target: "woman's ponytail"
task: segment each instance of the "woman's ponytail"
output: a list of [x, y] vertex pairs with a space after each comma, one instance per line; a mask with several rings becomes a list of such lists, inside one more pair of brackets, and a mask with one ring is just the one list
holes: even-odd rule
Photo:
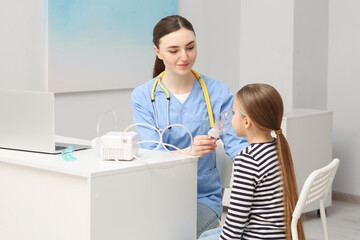
[[155, 62], [153, 70], [153, 78], [154, 78], [159, 75], [159, 74], [165, 70], [165, 66], [163, 62], [163, 60], [162, 60], [156, 56]]

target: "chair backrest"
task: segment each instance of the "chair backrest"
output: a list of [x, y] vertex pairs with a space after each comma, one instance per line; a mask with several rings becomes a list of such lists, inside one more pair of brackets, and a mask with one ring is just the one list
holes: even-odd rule
[[217, 167], [222, 183], [222, 188], [230, 188], [231, 186], [231, 178], [232, 174], [233, 162], [229, 156], [224, 152], [224, 146], [223, 141], [219, 140], [215, 143], [217, 144], [216, 153], [216, 163]]
[[[328, 193], [330, 190], [338, 167], [340, 162], [336, 157], [333, 161], [326, 166], [320, 169], [314, 171], [309, 175], [304, 184], [300, 194], [295, 208], [292, 217], [292, 231], [293, 239], [297, 239], [297, 229], [296, 231], [297, 222], [300, 217], [303, 210], [307, 207], [313, 204], [318, 203], [322, 201], [321, 207], [323, 208], [323, 202], [328, 195]], [[293, 235], [296, 234], [296, 237]]]

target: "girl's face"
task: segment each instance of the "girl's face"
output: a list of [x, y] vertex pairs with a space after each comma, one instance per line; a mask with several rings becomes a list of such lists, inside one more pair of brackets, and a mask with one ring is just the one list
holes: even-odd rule
[[245, 133], [247, 117], [243, 115], [244, 114], [240, 111], [240, 107], [239, 102], [235, 96], [234, 99], [233, 108], [234, 114], [232, 120], [232, 125], [235, 132], [238, 137], [245, 137], [246, 135]]
[[171, 71], [176, 74], [181, 75], [186, 75], [193, 66], [195, 62], [197, 54], [196, 40], [195, 36], [193, 32], [184, 28], [178, 30], [162, 37], [159, 42], [159, 49], [154, 45], [154, 49], [158, 57], [163, 60], [166, 70], [167, 71]]

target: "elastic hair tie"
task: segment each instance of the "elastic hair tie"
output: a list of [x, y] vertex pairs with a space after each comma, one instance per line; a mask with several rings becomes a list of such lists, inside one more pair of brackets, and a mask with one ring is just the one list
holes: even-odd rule
[[280, 127], [279, 129], [275, 131], [276, 135], [278, 135], [282, 134], [282, 129]]

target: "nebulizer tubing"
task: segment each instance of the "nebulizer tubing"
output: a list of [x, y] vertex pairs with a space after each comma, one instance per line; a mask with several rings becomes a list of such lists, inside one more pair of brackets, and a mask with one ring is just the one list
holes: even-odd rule
[[[140, 125], [149, 127], [153, 129], [158, 133], [160, 141], [150, 140], [144, 140], [136, 142], [136, 144], [146, 143], [149, 142], [153, 143], [157, 143], [158, 145], [147, 154], [141, 157], [140, 158], [133, 153], [128, 151], [124, 147], [124, 151], [126, 151], [132, 155], [135, 159], [139, 160], [144, 158], [148, 156], [155, 151], [161, 146], [163, 146], [163, 147], [166, 151], [171, 152], [166, 146], [171, 147], [172, 147], [186, 155], [190, 153], [192, 149], [193, 142], [193, 138], [191, 133], [188, 128], [187, 129], [184, 125], [178, 124], [173, 124], [169, 125], [162, 130], [159, 129], [147, 123], [136, 123], [130, 125], [123, 130], [122, 135], [122, 139], [124, 139], [124, 134], [131, 128], [135, 126], [140, 126]], [[165, 131], [169, 129], [174, 126], [177, 126], [182, 127], [187, 131], [190, 137], [191, 142], [190, 144], [189, 153], [186, 153], [184, 150], [177, 147], [171, 144], [164, 143], [163, 140], [163, 135]], [[109, 110], [104, 112], [100, 115], [100, 116], [97, 123], [97, 135], [101, 145], [105, 146], [105, 145], [100, 135], [100, 124], [102, 120], [104, 115], [108, 113], [113, 113], [113, 114], [115, 121], [115, 131], [118, 131], [118, 122], [116, 114], [117, 113], [113, 110]]]
[[[172, 147], [181, 152], [184, 154], [188, 154], [192, 152], [191, 151], [193, 146], [193, 138], [191, 133], [189, 129], [185, 126], [181, 124], [171, 124], [164, 128], [161, 133], [161, 139], [163, 147], [168, 151], [170, 151], [169, 149], [164, 146], [168, 146]], [[170, 129], [175, 126], [183, 127], [188, 133], [190, 137], [190, 145], [189, 152], [187, 153], [182, 149], [179, 148], [173, 145], [169, 144], [163, 142], [163, 135], [166, 130]]]
[[[150, 155], [153, 151], [157, 150], [160, 146], [164, 146], [163, 147], [166, 151], [171, 152], [166, 146], [174, 148], [178, 151], [188, 156], [192, 149], [193, 142], [193, 138], [191, 133], [188, 128], [181, 124], [172, 124], [167, 126], [163, 129], [161, 130], [147, 123], [134, 123], [136, 124], [129, 125], [123, 132], [123, 134], [129, 130], [131, 128], [135, 126], [144, 125], [142, 126], [147, 126], [154, 129], [159, 135], [159, 137], [160, 141], [150, 140], [146, 140], [138, 141], [137, 144], [145, 143], [149, 142], [154, 143], [158, 143], [157, 147], [141, 158], [141, 159], [144, 158]], [[165, 131], [176, 126], [182, 127], [186, 130], [190, 137], [190, 146], [189, 151], [187, 154], [184, 150], [177, 147], [171, 144], [165, 143], [163, 141], [163, 135]], [[131, 153], [138, 161], [140, 158], [135, 155], [136, 154]]]
[[115, 121], [115, 130], [117, 133], [118, 129], [118, 122], [116, 114], [114, 110], [110, 110], [103, 112], [100, 116], [97, 123], [97, 135], [100, 142], [104, 147], [104, 144], [101, 138], [100, 133], [100, 124], [104, 115], [108, 113], [113, 113], [113, 114]]

